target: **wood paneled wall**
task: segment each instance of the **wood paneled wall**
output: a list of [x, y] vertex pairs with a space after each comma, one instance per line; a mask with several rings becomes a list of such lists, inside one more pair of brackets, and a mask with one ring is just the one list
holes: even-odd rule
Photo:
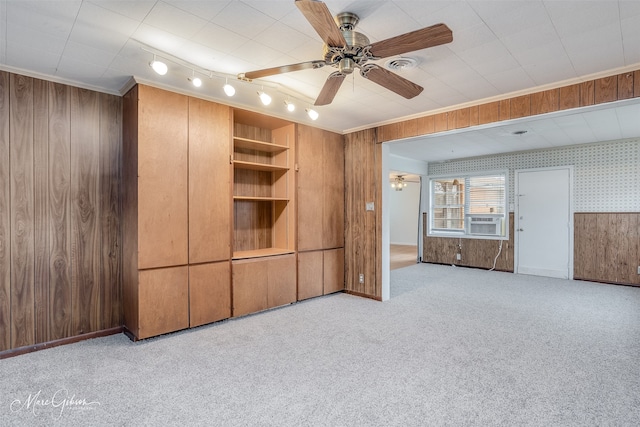
[[574, 218], [574, 279], [590, 280], [594, 281], [625, 284], [640, 286], [640, 276], [637, 269], [640, 264], [640, 213], [575, 213]]
[[512, 98], [464, 108], [456, 110], [385, 125], [378, 128], [378, 142], [384, 142], [461, 128], [558, 111], [637, 97], [640, 97], [640, 70], [620, 74], [587, 81], [554, 89], [547, 90]]
[[122, 288], [120, 215], [121, 149], [122, 102], [119, 97], [0, 71], [0, 351], [38, 344], [121, 326], [122, 322]]
[[[380, 185], [383, 181], [381, 175], [382, 167], [381, 163], [382, 154], [381, 145], [376, 143], [376, 129], [371, 129], [346, 135], [345, 140], [345, 232], [345, 288], [347, 292], [378, 299], [382, 298], [381, 277], [381, 201], [382, 197]], [[366, 203], [374, 203], [374, 211], [366, 211]], [[359, 283], [359, 274], [364, 274], [364, 283]]]
[[[502, 248], [499, 240], [438, 237], [423, 236], [423, 253], [422, 258], [423, 262], [491, 269], [495, 260], [495, 270], [514, 272], [514, 214], [509, 213], [509, 239], [502, 241]], [[423, 229], [428, 230], [427, 214], [423, 213]], [[459, 252], [461, 256], [459, 261], [455, 258]]]

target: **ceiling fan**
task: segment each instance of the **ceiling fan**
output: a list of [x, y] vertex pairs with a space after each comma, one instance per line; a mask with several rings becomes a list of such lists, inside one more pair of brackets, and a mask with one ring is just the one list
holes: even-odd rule
[[317, 106], [330, 104], [333, 100], [346, 76], [352, 73], [356, 68], [360, 70], [361, 76], [378, 84], [408, 99], [416, 97], [424, 88], [378, 65], [366, 62], [448, 43], [453, 40], [452, 31], [443, 23], [438, 24], [373, 43], [364, 35], [353, 30], [360, 19], [356, 14], [348, 12], [339, 13], [334, 20], [325, 2], [312, 0], [295, 0], [296, 5], [325, 43], [323, 59], [246, 72], [238, 75], [240, 79], [251, 80], [294, 71], [320, 68], [328, 65], [339, 69], [329, 75], [320, 93], [315, 102]]

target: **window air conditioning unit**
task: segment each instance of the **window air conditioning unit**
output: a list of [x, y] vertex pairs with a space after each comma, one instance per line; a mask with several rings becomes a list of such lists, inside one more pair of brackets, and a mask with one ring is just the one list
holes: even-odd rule
[[476, 235], [498, 236], [502, 234], [502, 225], [503, 219], [502, 215], [486, 214], [476, 214], [467, 216], [469, 234]]

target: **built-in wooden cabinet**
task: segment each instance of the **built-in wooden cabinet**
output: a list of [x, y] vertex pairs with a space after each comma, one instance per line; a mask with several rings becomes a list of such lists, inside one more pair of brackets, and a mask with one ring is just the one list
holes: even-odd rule
[[124, 168], [123, 239], [124, 246], [123, 285], [125, 327], [136, 340], [230, 317], [231, 208], [229, 199], [231, 168], [229, 163], [231, 111], [229, 107], [138, 84], [125, 95], [123, 105]]
[[136, 85], [123, 99], [124, 172], [124, 301], [125, 327], [135, 340], [278, 307], [303, 299], [344, 289], [344, 147], [341, 135], [143, 85]]
[[233, 316], [239, 316], [295, 302], [296, 298], [296, 263], [294, 254], [271, 256], [238, 260], [233, 260]]
[[344, 289], [344, 140], [341, 135], [308, 126], [298, 125], [297, 163], [298, 167], [297, 182], [298, 270], [298, 300], [304, 299], [339, 291]]

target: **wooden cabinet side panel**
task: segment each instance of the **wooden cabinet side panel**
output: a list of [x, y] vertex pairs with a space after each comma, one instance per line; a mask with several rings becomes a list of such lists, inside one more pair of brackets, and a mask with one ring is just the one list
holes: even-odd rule
[[263, 261], [247, 260], [235, 261], [232, 264], [232, 301], [233, 305], [232, 316], [239, 316], [268, 309], [267, 298], [267, 286], [268, 268], [267, 263]]
[[268, 287], [267, 291], [268, 301], [268, 308], [275, 307], [295, 302], [297, 294], [296, 277], [296, 262], [294, 254], [282, 256], [272, 257], [268, 259]]
[[323, 251], [311, 251], [309, 252], [300, 252], [298, 255], [298, 300], [302, 300], [323, 295]]
[[344, 248], [337, 249], [325, 250], [323, 256], [323, 275], [324, 279], [323, 288], [323, 294], [327, 294], [342, 291], [345, 289], [345, 276], [344, 272], [345, 260]]
[[230, 191], [230, 177], [231, 173], [229, 161], [230, 147], [230, 107], [194, 98], [189, 99], [189, 263], [198, 263], [224, 260], [230, 258], [230, 228], [231, 224]]
[[296, 179], [294, 169], [294, 165], [296, 157], [296, 150], [297, 128], [296, 124], [291, 124], [272, 130], [272, 142], [279, 145], [289, 146], [288, 151], [275, 155], [281, 158], [277, 163], [282, 165], [286, 165], [290, 168], [281, 179], [275, 179], [275, 174], [272, 182], [273, 190], [275, 195], [284, 195], [288, 199], [288, 203], [275, 203], [273, 206], [273, 247], [293, 250], [296, 246], [296, 220], [295, 216], [296, 186]]
[[345, 148], [343, 136], [325, 131], [323, 148], [324, 194], [322, 236], [322, 248], [326, 249], [344, 247], [345, 213]]
[[138, 200], [139, 228], [138, 233], [139, 265], [140, 269], [186, 264], [188, 259], [188, 201], [187, 174], [188, 166], [187, 155], [188, 133], [188, 100], [186, 96], [146, 86], [139, 85], [138, 178]]
[[230, 265], [229, 261], [189, 266], [189, 316], [190, 327], [194, 327], [228, 318], [231, 316], [231, 287], [230, 282], [231, 278]]
[[123, 278], [123, 307], [124, 325], [134, 335], [138, 336], [138, 190], [138, 179], [137, 175], [138, 155], [138, 86], [134, 86], [123, 98], [123, 171], [122, 202]]
[[323, 190], [325, 186], [323, 170], [323, 147], [320, 130], [304, 125], [298, 125], [298, 146], [297, 155], [299, 171], [297, 173], [297, 194], [298, 247], [298, 251], [321, 249], [323, 242]]
[[189, 324], [189, 309], [188, 266], [175, 267], [140, 271], [139, 276], [139, 296], [140, 300], [139, 323], [139, 332], [137, 337], [141, 339], [187, 328]]
[[10, 226], [10, 163], [9, 124], [10, 111], [9, 106], [9, 73], [0, 70], [0, 352], [9, 349], [11, 345], [10, 325], [11, 301], [11, 292]]

